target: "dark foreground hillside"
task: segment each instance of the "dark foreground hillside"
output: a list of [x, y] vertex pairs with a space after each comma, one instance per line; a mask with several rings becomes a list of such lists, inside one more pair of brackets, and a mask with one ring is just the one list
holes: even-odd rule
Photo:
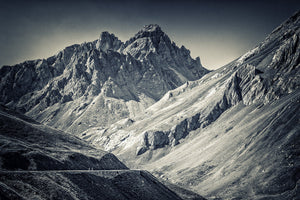
[[0, 200], [31, 199], [128, 199], [182, 199], [161, 183], [148, 172], [136, 170], [130, 170], [112, 154], [103, 151], [90, 146], [86, 143], [75, 137], [40, 124], [25, 116], [2, 106], [0, 108], [0, 144], [1, 148], [0, 157]]

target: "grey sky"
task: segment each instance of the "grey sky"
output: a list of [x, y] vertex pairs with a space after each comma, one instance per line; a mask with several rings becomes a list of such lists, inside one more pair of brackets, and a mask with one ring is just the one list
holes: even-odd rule
[[191, 0], [177, 1], [112, 1], [98, 1], [94, 0], [80, 1], [69, 0], [55, 1], [30, 0], [24, 1], [9, 0], [5, 1], [1, 0], [0, 13], [0, 51], [0, 65], [10, 65], [19, 63], [26, 60], [49, 57], [69, 45], [86, 41], [92, 41], [98, 38], [101, 32], [106, 31], [112, 32], [123, 41], [127, 40], [146, 24], [154, 23], [159, 24], [166, 33], [179, 45], [183, 45], [190, 49], [193, 57], [200, 56], [203, 65], [210, 69], [215, 69], [224, 65], [252, 48], [261, 41], [276, 27], [300, 8], [299, 2], [292, 0], [277, 0], [272, 1], [262, 0], [243, 1], [239, 0], [227, 0], [195, 1]]

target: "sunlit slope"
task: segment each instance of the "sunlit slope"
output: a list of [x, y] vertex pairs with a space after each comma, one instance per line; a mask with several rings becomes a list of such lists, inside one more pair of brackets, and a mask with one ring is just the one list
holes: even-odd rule
[[235, 197], [244, 199], [263, 198], [274, 198], [282, 199], [286, 197], [293, 198], [297, 197], [299, 174], [299, 163], [297, 159], [299, 152], [299, 114], [300, 56], [300, 14], [296, 13], [276, 29], [259, 45], [236, 60], [196, 81], [190, 81], [178, 88], [170, 91], [159, 101], [150, 107], [142, 114], [136, 117], [122, 120], [105, 129], [100, 127], [90, 129], [81, 134], [82, 138], [90, 142], [116, 154], [129, 166], [138, 166], [154, 171], [159, 175], [177, 184], [181, 184], [209, 197], [217, 196], [230, 199]]

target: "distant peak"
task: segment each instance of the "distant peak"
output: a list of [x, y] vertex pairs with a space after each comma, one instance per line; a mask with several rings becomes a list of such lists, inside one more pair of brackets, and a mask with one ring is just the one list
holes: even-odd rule
[[101, 39], [97, 40], [96, 47], [98, 49], [100, 49], [104, 51], [111, 50], [118, 50], [121, 46], [123, 43], [113, 34], [106, 31], [105, 31], [101, 33], [100, 38]]
[[165, 34], [164, 33], [161, 29], [157, 24], [148, 24], [150, 25], [145, 25], [135, 36], [134, 38], [153, 37], [157, 37], [160, 38], [160, 37]]
[[161, 29], [159, 25], [155, 24], [148, 24], [150, 25], [145, 25], [142, 30], [143, 31], [150, 32], [161, 31]]
[[112, 33], [107, 32], [109, 31], [105, 31], [101, 33], [100, 38], [101, 39], [112, 38], [116, 39], [114, 38], [118, 38]]

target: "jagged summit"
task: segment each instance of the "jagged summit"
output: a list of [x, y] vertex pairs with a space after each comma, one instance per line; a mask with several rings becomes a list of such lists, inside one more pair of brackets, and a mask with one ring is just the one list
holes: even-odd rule
[[161, 27], [159, 25], [155, 24], [148, 24], [150, 25], [145, 25], [142, 30], [148, 32], [150, 32], [161, 31]]
[[106, 31], [105, 31], [101, 33], [99, 40], [97, 40], [96, 47], [98, 49], [103, 51], [112, 50], [116, 51], [122, 47], [124, 46], [123, 42], [118, 39], [113, 33], [110, 33]]
[[[170, 39], [169, 38], [161, 29], [159, 25], [155, 24], [148, 24], [150, 25], [146, 25], [131, 38], [127, 41], [124, 43], [117, 38], [113, 33], [109, 33], [108, 31], [105, 31], [100, 34], [100, 38], [97, 40], [96, 44], [96, 48], [103, 51], [111, 50], [118, 51], [119, 49], [120, 53], [122, 51], [131, 44], [135, 41], [141, 38], [150, 38], [151, 42], [155, 44], [154, 45], [157, 49], [158, 43], [162, 40], [168, 40], [169, 44], [170, 43]], [[161, 39], [162, 35], [165, 39]], [[127, 54], [126, 50], [124, 53]]]
[[159, 25], [155, 24], [151, 24], [149, 25], [145, 25], [135, 36], [135, 38], [150, 37], [160, 37], [165, 34], [162, 30]]
[[104, 41], [109, 39], [112, 40], [119, 40], [118, 37], [117, 37], [112, 33], [107, 32], [109, 31], [105, 31], [101, 33], [100, 36], [99, 40], [104, 40]]
[[168, 47], [169, 46], [171, 45], [171, 41], [169, 37], [165, 34], [159, 26], [155, 24], [149, 24], [151, 25], [146, 25], [137, 33], [125, 43], [125, 48], [126, 48], [132, 44], [134, 44], [134, 48], [136, 46], [142, 46], [138, 48], [143, 48], [145, 47], [149, 49], [151, 51], [155, 51], [159, 48], [159, 44], [161, 43], [165, 43]]

